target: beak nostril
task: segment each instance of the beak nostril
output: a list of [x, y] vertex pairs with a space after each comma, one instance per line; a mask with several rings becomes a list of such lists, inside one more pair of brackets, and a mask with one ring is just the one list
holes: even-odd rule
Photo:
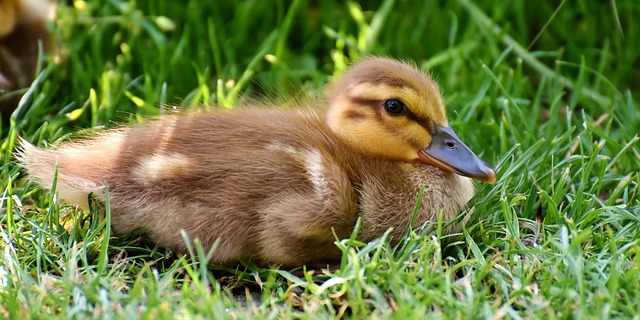
[[457, 143], [449, 141], [445, 143], [447, 147], [451, 149], [455, 149], [457, 145], [455, 144]]

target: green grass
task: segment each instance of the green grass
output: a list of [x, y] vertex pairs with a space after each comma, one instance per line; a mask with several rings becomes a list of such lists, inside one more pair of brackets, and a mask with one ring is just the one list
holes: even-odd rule
[[[59, 46], [59, 63], [43, 59], [40, 73], [8, 125], [1, 128], [2, 150], [0, 217], [0, 317], [21, 318], [300, 318], [420, 318], [425, 314], [435, 318], [640, 318], [640, 147], [637, 136], [640, 125], [640, 32], [635, 19], [640, 16], [640, 5], [635, 1], [452, 1], [381, 1], [377, 3], [286, 1], [130, 1], [108, 0], [61, 6], [54, 30]], [[478, 195], [470, 202], [471, 219], [462, 233], [444, 237], [435, 224], [431, 233], [411, 233], [402, 245], [394, 249], [383, 238], [367, 244], [348, 239], [337, 243], [344, 253], [340, 270], [308, 272], [262, 269], [249, 265], [231, 270], [207, 266], [207, 253], [195, 244], [198, 259], [178, 257], [132, 236], [113, 238], [106, 223], [97, 219], [97, 212], [79, 212], [28, 182], [13, 160], [17, 135], [42, 146], [92, 127], [112, 127], [162, 113], [165, 106], [192, 108], [203, 104], [229, 108], [242, 102], [242, 97], [273, 99], [321, 95], [321, 86], [355, 60], [370, 53], [414, 61], [438, 80], [445, 94], [450, 122], [466, 143], [486, 160], [497, 165], [499, 180], [493, 186], [478, 184]]]

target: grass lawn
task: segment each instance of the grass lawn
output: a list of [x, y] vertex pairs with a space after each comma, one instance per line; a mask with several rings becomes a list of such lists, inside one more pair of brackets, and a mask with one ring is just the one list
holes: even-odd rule
[[[52, 30], [58, 43], [57, 53], [41, 61], [41, 71], [10, 120], [4, 117], [1, 130], [0, 219], [0, 318], [128, 318], [163, 319], [186, 318], [423, 318], [605, 318], [640, 319], [640, 147], [638, 135], [640, 121], [640, 3], [632, 0], [590, 1], [430, 1], [386, 0], [361, 3], [338, 1], [162, 1], [106, 0], [102, 1], [64, 1]], [[206, 105], [224, 108], [240, 105], [243, 98], [280, 99], [322, 95], [322, 86], [352, 62], [371, 53], [413, 61], [439, 81], [445, 95], [451, 125], [471, 149], [497, 167], [498, 181], [493, 185], [477, 183], [477, 195], [469, 204], [470, 220], [460, 234], [443, 235], [437, 223], [410, 234], [398, 248], [380, 239], [367, 244], [348, 239], [335, 242], [344, 253], [339, 270], [265, 270], [248, 264], [234, 269], [207, 266], [207, 254], [194, 247], [199, 259], [176, 256], [134, 236], [114, 237], [96, 212], [81, 212], [27, 181], [13, 160], [18, 135], [41, 147], [95, 128], [140, 121], [169, 107], [192, 108]]]

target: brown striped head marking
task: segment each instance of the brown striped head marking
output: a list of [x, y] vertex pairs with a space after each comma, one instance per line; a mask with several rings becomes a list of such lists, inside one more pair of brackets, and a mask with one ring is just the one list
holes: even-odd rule
[[327, 115], [330, 128], [344, 141], [352, 147], [366, 154], [407, 162], [420, 162], [435, 166], [450, 172], [492, 183], [496, 180], [495, 171], [471, 151], [457, 136], [448, 124], [443, 100], [437, 84], [429, 77], [409, 64], [390, 59], [374, 57], [366, 59], [355, 65], [338, 81], [332, 87]]
[[[444, 104], [437, 84], [429, 77], [414, 67], [406, 63], [390, 59], [374, 57], [364, 60], [352, 67], [343, 77], [333, 84], [330, 91], [330, 104], [328, 112], [328, 122], [333, 131], [345, 141], [354, 147], [364, 152], [398, 160], [411, 161], [418, 159], [417, 150], [425, 148], [429, 145], [435, 124], [442, 126], [448, 126]], [[393, 108], [402, 109], [393, 114]]]

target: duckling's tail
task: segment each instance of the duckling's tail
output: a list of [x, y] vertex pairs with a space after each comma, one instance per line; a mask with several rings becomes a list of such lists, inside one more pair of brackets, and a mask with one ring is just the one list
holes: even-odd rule
[[31, 181], [35, 182], [41, 186], [55, 191], [64, 201], [76, 204], [85, 209], [89, 208], [88, 201], [90, 193], [102, 197], [104, 190], [103, 180], [109, 167], [110, 154], [112, 149], [95, 139], [93, 143], [65, 144], [61, 147], [50, 149], [41, 149], [31, 144], [24, 139], [20, 139], [20, 144], [16, 156], [21, 166], [27, 170]]

